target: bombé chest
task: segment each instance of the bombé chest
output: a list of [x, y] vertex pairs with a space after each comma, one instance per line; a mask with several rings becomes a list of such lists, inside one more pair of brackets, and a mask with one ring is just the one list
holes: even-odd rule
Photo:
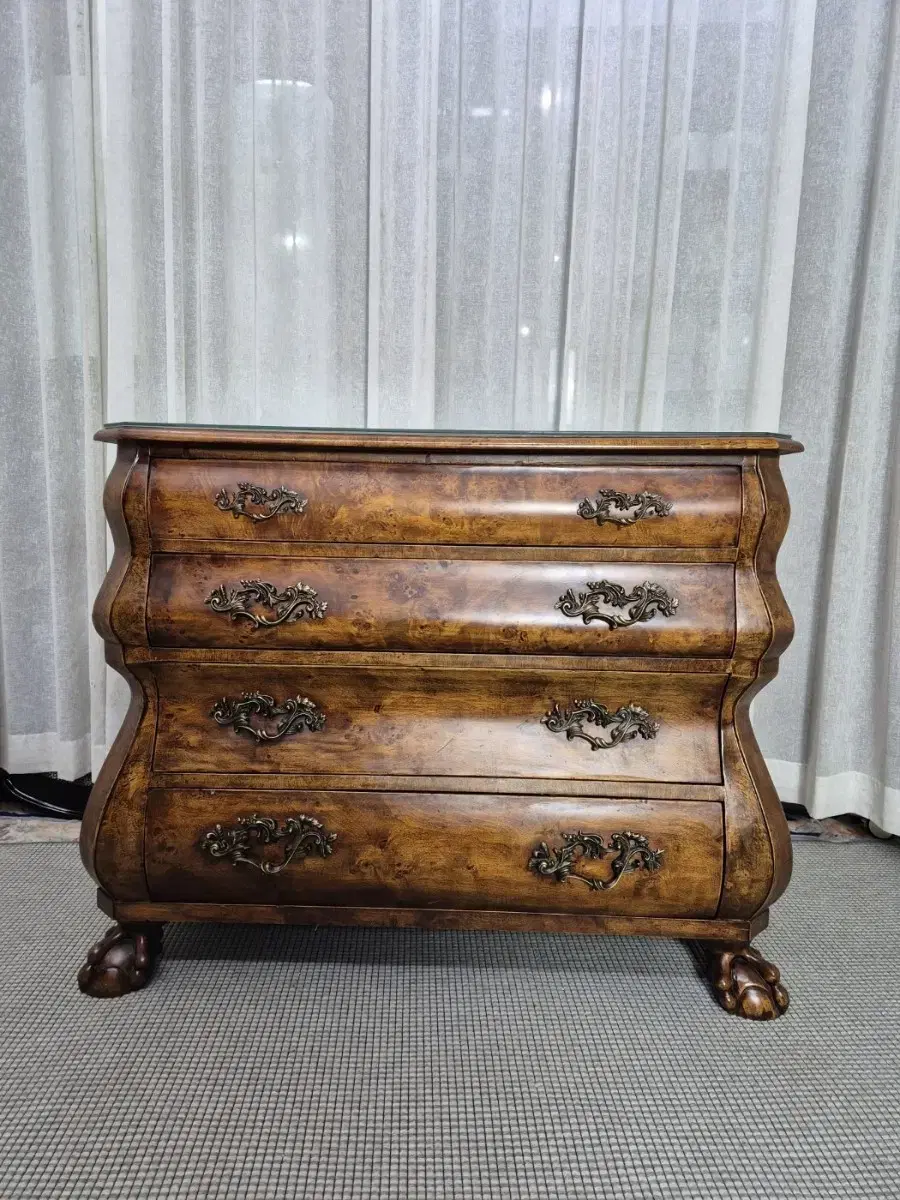
[[95, 610], [110, 662], [132, 683], [133, 707], [94, 791], [83, 837], [84, 859], [100, 885], [100, 904], [127, 930], [182, 919], [265, 920], [673, 934], [746, 948], [788, 879], [789, 845], [784, 819], [746, 717], [750, 698], [772, 674], [792, 627], [773, 569], [788, 512], [778, 455], [800, 447], [773, 435], [688, 437], [371, 433], [112, 426], [99, 436], [119, 445], [105, 500], [117, 552]]

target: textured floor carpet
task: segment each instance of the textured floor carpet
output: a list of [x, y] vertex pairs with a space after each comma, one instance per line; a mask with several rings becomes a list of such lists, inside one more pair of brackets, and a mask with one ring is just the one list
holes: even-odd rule
[[71, 845], [0, 846], [2, 1022], [0, 1065], [0, 1196], [5, 1200], [288, 1200], [579, 1200], [761, 1200], [885, 1200], [900, 1196], [900, 843], [797, 844], [794, 882], [759, 944], [782, 968], [793, 999], [787, 1016], [760, 1026], [729, 1017], [716, 1007], [700, 981], [689, 949], [678, 943], [568, 936], [209, 927], [170, 927], [162, 969], [147, 991], [115, 1001], [90, 1000], [77, 993], [74, 977], [87, 946], [106, 926]]

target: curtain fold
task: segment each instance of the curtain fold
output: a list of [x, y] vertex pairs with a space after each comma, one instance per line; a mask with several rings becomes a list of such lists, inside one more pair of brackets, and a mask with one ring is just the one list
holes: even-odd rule
[[106, 680], [87, 614], [106, 559], [99, 500], [102, 459], [88, 438], [101, 419], [500, 429], [785, 430], [805, 441], [807, 454], [784, 461], [794, 512], [779, 571], [797, 622], [797, 640], [754, 708], [760, 741], [784, 800], [803, 801], [817, 816], [853, 810], [900, 834], [898, 507], [900, 107], [898, 6], [887, 0], [177, 0], [23, 0], [8, 7], [2, 59], [3, 321], [0, 325], [0, 429], [8, 446], [1, 483], [5, 513], [30, 515], [0, 525], [0, 672], [4, 761], [13, 768], [81, 773], [97, 763], [117, 721], [121, 696]]

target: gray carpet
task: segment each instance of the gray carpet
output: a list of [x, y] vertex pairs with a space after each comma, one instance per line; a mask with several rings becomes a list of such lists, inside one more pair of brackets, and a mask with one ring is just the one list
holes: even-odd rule
[[900, 843], [797, 843], [795, 880], [759, 944], [781, 966], [792, 995], [792, 1010], [775, 1023], [756, 1025], [724, 1015], [703, 989], [690, 950], [679, 943], [567, 936], [299, 929], [170, 927], [164, 964], [149, 990], [116, 1001], [81, 998], [73, 979], [88, 944], [106, 927], [73, 846], [0, 846], [2, 1012], [0, 1196], [4, 1200], [188, 1200], [557, 1200], [704, 1200], [886, 1200], [900, 1193]]

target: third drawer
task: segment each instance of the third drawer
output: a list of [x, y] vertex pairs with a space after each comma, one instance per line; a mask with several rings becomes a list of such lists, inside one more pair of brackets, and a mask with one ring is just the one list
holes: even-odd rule
[[608, 779], [720, 784], [719, 711], [727, 676], [697, 672], [559, 670], [339, 665], [232, 665], [191, 663], [156, 663], [159, 709], [154, 765], [158, 772], [192, 772], [458, 776], [505, 778]]
[[147, 616], [150, 644], [160, 646], [503, 652], [546, 654], [728, 656], [732, 651], [735, 622], [733, 567], [729, 563], [561, 562], [456, 559], [360, 558], [307, 558], [156, 554], [151, 569]]

